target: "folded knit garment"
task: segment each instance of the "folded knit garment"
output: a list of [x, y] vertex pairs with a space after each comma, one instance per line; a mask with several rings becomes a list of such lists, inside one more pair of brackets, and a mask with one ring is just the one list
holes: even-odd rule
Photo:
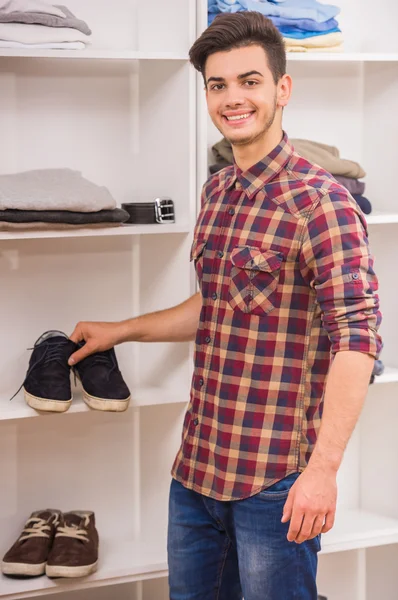
[[83, 224], [53, 223], [43, 222], [21, 223], [13, 223], [0, 221], [0, 231], [16, 232], [31, 231], [60, 231], [69, 230], [92, 229], [115, 228], [120, 227], [122, 223], [93, 223]]
[[92, 33], [86, 22], [79, 19], [65, 6], [60, 5], [55, 7], [58, 8], [62, 11], [63, 15], [62, 17], [56, 15], [39, 12], [27, 11], [25, 10], [21, 11], [5, 12], [0, 8], [0, 23], [12, 23], [35, 24], [50, 27], [65, 27], [77, 29], [88, 36]]
[[[365, 171], [357, 162], [341, 158], [339, 151], [336, 147], [311, 140], [290, 138], [290, 141], [297, 153], [308, 160], [318, 165], [333, 175], [341, 175], [352, 178], [360, 178], [366, 175]], [[231, 144], [224, 138], [212, 146], [214, 156], [217, 163], [222, 163], [226, 161], [229, 165], [233, 163], [233, 154]]]
[[51, 5], [47, 1], [41, 0], [0, 0], [0, 9], [3, 13], [20, 12], [34, 12], [53, 15], [63, 18], [65, 16], [63, 12], [59, 7]]
[[14, 48], [29, 49], [31, 50], [36, 49], [40, 49], [79, 50], [83, 50], [86, 48], [86, 44], [82, 42], [67, 42], [34, 44], [24, 44], [19, 42], [15, 42], [0, 40], [0, 48]]
[[254, 11], [259, 12], [268, 17], [273, 16], [294, 19], [310, 19], [319, 22], [323, 22], [335, 17], [340, 13], [340, 8], [334, 5], [330, 5], [318, 2], [317, 0], [286, 0], [278, 4], [265, 0], [216, 0], [216, 2], [212, 2], [209, 7], [212, 12], [238, 12], [244, 10]]
[[84, 178], [80, 172], [70, 169], [65, 168], [61, 169], [47, 169], [27, 171], [14, 174], [0, 175], [0, 210], [10, 209], [39, 211], [48, 210], [58, 210], [84, 212], [93, 212], [112, 209], [116, 208], [116, 202], [106, 187], [99, 186]]
[[70, 42], [82, 42], [86, 44], [90, 44], [90, 37], [78, 30], [70, 27], [48, 27], [44, 25], [16, 23], [0, 23], [0, 40], [18, 42], [26, 44], [32, 44]]
[[99, 224], [103, 225], [108, 224], [118, 224], [126, 222], [129, 218], [129, 213], [122, 209], [116, 208], [112, 210], [104, 210], [96, 212], [84, 213], [72, 211], [52, 210], [47, 211], [21, 210], [0, 210], [0, 222], [3, 223], [25, 224], [40, 223], [65, 224], [76, 225]]
[[334, 175], [335, 179], [341, 184], [352, 194], [358, 194], [363, 195], [365, 191], [365, 182], [361, 181], [357, 179], [340, 175]]
[[317, 34], [310, 37], [304, 37], [300, 39], [296, 39], [292, 37], [283, 37], [286, 50], [289, 51], [300, 48], [300, 52], [309, 50], [318, 51], [322, 49], [341, 47], [343, 43], [344, 39], [341, 31], [336, 31], [338, 32], [327, 33], [319, 35]]

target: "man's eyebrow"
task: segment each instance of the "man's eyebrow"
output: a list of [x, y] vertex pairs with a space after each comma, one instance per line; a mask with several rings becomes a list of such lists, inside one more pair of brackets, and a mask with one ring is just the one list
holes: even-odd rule
[[[259, 72], [255, 70], [253, 70], [242, 74], [240, 74], [236, 77], [239, 79], [244, 79], [250, 76], [254, 75], [258, 75], [262, 77], [264, 76]], [[219, 82], [223, 82], [226, 80], [222, 77], [211, 76], [207, 81], [207, 83], [212, 82], [210, 81]]]
[[252, 75], [258, 75], [262, 77], [264, 76], [259, 72], [255, 70], [254, 70], [238, 75], [238, 79], [243, 79]]

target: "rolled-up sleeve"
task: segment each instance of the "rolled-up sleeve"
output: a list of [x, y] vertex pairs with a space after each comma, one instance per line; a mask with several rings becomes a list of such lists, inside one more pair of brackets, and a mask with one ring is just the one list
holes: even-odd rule
[[378, 359], [382, 346], [382, 341], [378, 331], [382, 316], [379, 308], [378, 281], [373, 268], [374, 261], [369, 249], [365, 219], [355, 201], [343, 192], [327, 194], [319, 201], [309, 216], [304, 227], [299, 261], [302, 277], [314, 290], [321, 310], [323, 326], [327, 332], [331, 343], [331, 353], [346, 350], [364, 352]]

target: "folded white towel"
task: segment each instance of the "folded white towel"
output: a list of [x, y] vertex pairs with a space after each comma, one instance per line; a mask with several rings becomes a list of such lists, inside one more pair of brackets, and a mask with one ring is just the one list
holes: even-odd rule
[[86, 47], [83, 42], [62, 42], [58, 43], [52, 42], [53, 43], [33, 44], [24, 44], [19, 42], [15, 42], [0, 40], [0, 48], [5, 48], [38, 49], [50, 49], [73, 50], [84, 50]]
[[33, 44], [69, 42], [82, 42], [88, 44], [90, 43], [90, 37], [76, 29], [64, 27], [48, 27], [43, 25], [12, 23], [0, 23], [0, 40], [18, 42], [26, 44]]
[[27, 171], [14, 174], [0, 175], [0, 210], [14, 209], [19, 210], [63, 210], [79, 212], [92, 212], [116, 208], [116, 202], [106, 187], [99, 186], [82, 177], [80, 172], [66, 168], [64, 169], [47, 169]]
[[64, 19], [65, 15], [61, 9], [48, 3], [41, 0], [0, 0], [0, 10], [5, 13], [9, 13], [17, 11], [26, 12], [34, 12], [48, 14], [58, 16]]

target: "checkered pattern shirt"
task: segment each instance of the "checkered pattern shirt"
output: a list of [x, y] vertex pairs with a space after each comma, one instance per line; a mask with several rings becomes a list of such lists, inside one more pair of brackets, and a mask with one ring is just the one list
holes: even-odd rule
[[212, 176], [205, 184], [191, 252], [203, 300], [196, 340], [191, 397], [184, 423], [182, 442], [171, 474], [186, 487], [219, 500], [234, 500], [250, 497], [288, 475], [305, 469], [314, 447], [320, 423], [326, 376], [334, 353], [350, 350], [378, 357], [382, 340], [377, 332], [381, 319], [377, 293], [378, 285], [367, 240], [367, 227], [363, 214], [349, 193], [328, 172], [298, 156], [284, 134], [282, 141], [266, 158], [244, 172], [234, 165]]

